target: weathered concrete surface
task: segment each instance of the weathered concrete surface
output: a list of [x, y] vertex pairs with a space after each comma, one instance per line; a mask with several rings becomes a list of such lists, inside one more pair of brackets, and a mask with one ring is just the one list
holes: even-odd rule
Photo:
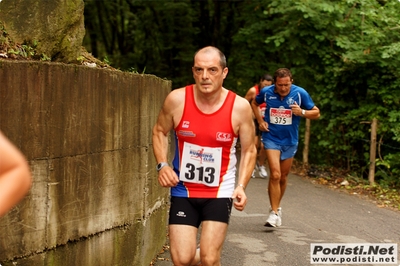
[[49, 1], [25, 0], [2, 0], [0, 3], [0, 22], [3, 22], [7, 32], [13, 41], [20, 44], [26, 43], [30, 46], [37, 44], [36, 50], [38, 54], [44, 54], [56, 61], [71, 62], [75, 61], [80, 54], [83, 39], [85, 34], [84, 21], [84, 4], [83, 0], [53, 0]]
[[22, 203], [0, 220], [0, 264], [12, 266], [12, 259], [20, 265], [147, 265], [165, 242], [166, 208], [169, 192], [158, 185], [152, 146], [152, 129], [163, 101], [171, 87], [171, 82], [153, 76], [90, 68], [82, 66], [35, 62], [13, 62], [0, 60], [0, 129], [26, 156], [30, 164], [34, 181], [31, 191]]

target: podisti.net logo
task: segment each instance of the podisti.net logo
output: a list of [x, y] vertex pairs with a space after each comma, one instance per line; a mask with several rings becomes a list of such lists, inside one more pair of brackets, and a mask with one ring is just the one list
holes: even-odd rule
[[310, 248], [310, 264], [315, 264], [375, 264], [398, 265], [398, 252], [397, 243], [311, 243]]

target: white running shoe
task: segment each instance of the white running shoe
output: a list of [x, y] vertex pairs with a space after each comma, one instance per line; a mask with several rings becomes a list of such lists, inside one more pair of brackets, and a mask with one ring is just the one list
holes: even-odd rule
[[261, 165], [258, 169], [259, 170], [259, 174], [262, 178], [266, 178], [268, 175], [267, 171], [266, 170], [265, 166]]
[[253, 170], [251, 177], [254, 178], [255, 178], [255, 170]]
[[265, 223], [264, 226], [271, 227], [277, 227], [281, 226], [281, 222], [282, 223], [280, 215], [275, 213], [274, 211], [271, 211], [268, 218]]
[[[282, 219], [282, 207], [278, 207], [277, 211], [278, 210], [279, 217], [280, 216]], [[273, 211], [272, 210], [271, 205], [269, 208], [269, 212]]]

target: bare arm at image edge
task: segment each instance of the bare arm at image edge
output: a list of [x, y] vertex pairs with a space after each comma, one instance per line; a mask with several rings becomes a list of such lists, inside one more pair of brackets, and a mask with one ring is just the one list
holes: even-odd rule
[[32, 183], [31, 173], [27, 161], [21, 152], [0, 132], [0, 217], [3, 216], [19, 202], [21, 201], [28, 192]]

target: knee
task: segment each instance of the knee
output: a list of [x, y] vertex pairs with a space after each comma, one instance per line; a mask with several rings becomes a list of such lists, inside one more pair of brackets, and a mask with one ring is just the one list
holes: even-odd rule
[[287, 178], [286, 177], [282, 177], [279, 182], [280, 186], [283, 187], [281, 186], [286, 186], [287, 182]]
[[286, 173], [282, 173], [280, 178], [280, 182], [286, 182], [288, 177], [288, 173], [284, 174]]
[[270, 178], [270, 182], [280, 182], [281, 178], [281, 176], [280, 172], [276, 171], [278, 172], [271, 172]]
[[201, 258], [201, 265], [205, 265], [203, 266], [210, 265], [220, 265], [220, 260], [219, 256], [217, 256], [206, 254], [208, 255], [202, 255]]
[[192, 265], [192, 263], [194, 259], [195, 256], [193, 254], [193, 256], [189, 254], [183, 254], [181, 253], [179, 254], [171, 252], [171, 258], [173, 262], [173, 265], [178, 266], [187, 266]]

